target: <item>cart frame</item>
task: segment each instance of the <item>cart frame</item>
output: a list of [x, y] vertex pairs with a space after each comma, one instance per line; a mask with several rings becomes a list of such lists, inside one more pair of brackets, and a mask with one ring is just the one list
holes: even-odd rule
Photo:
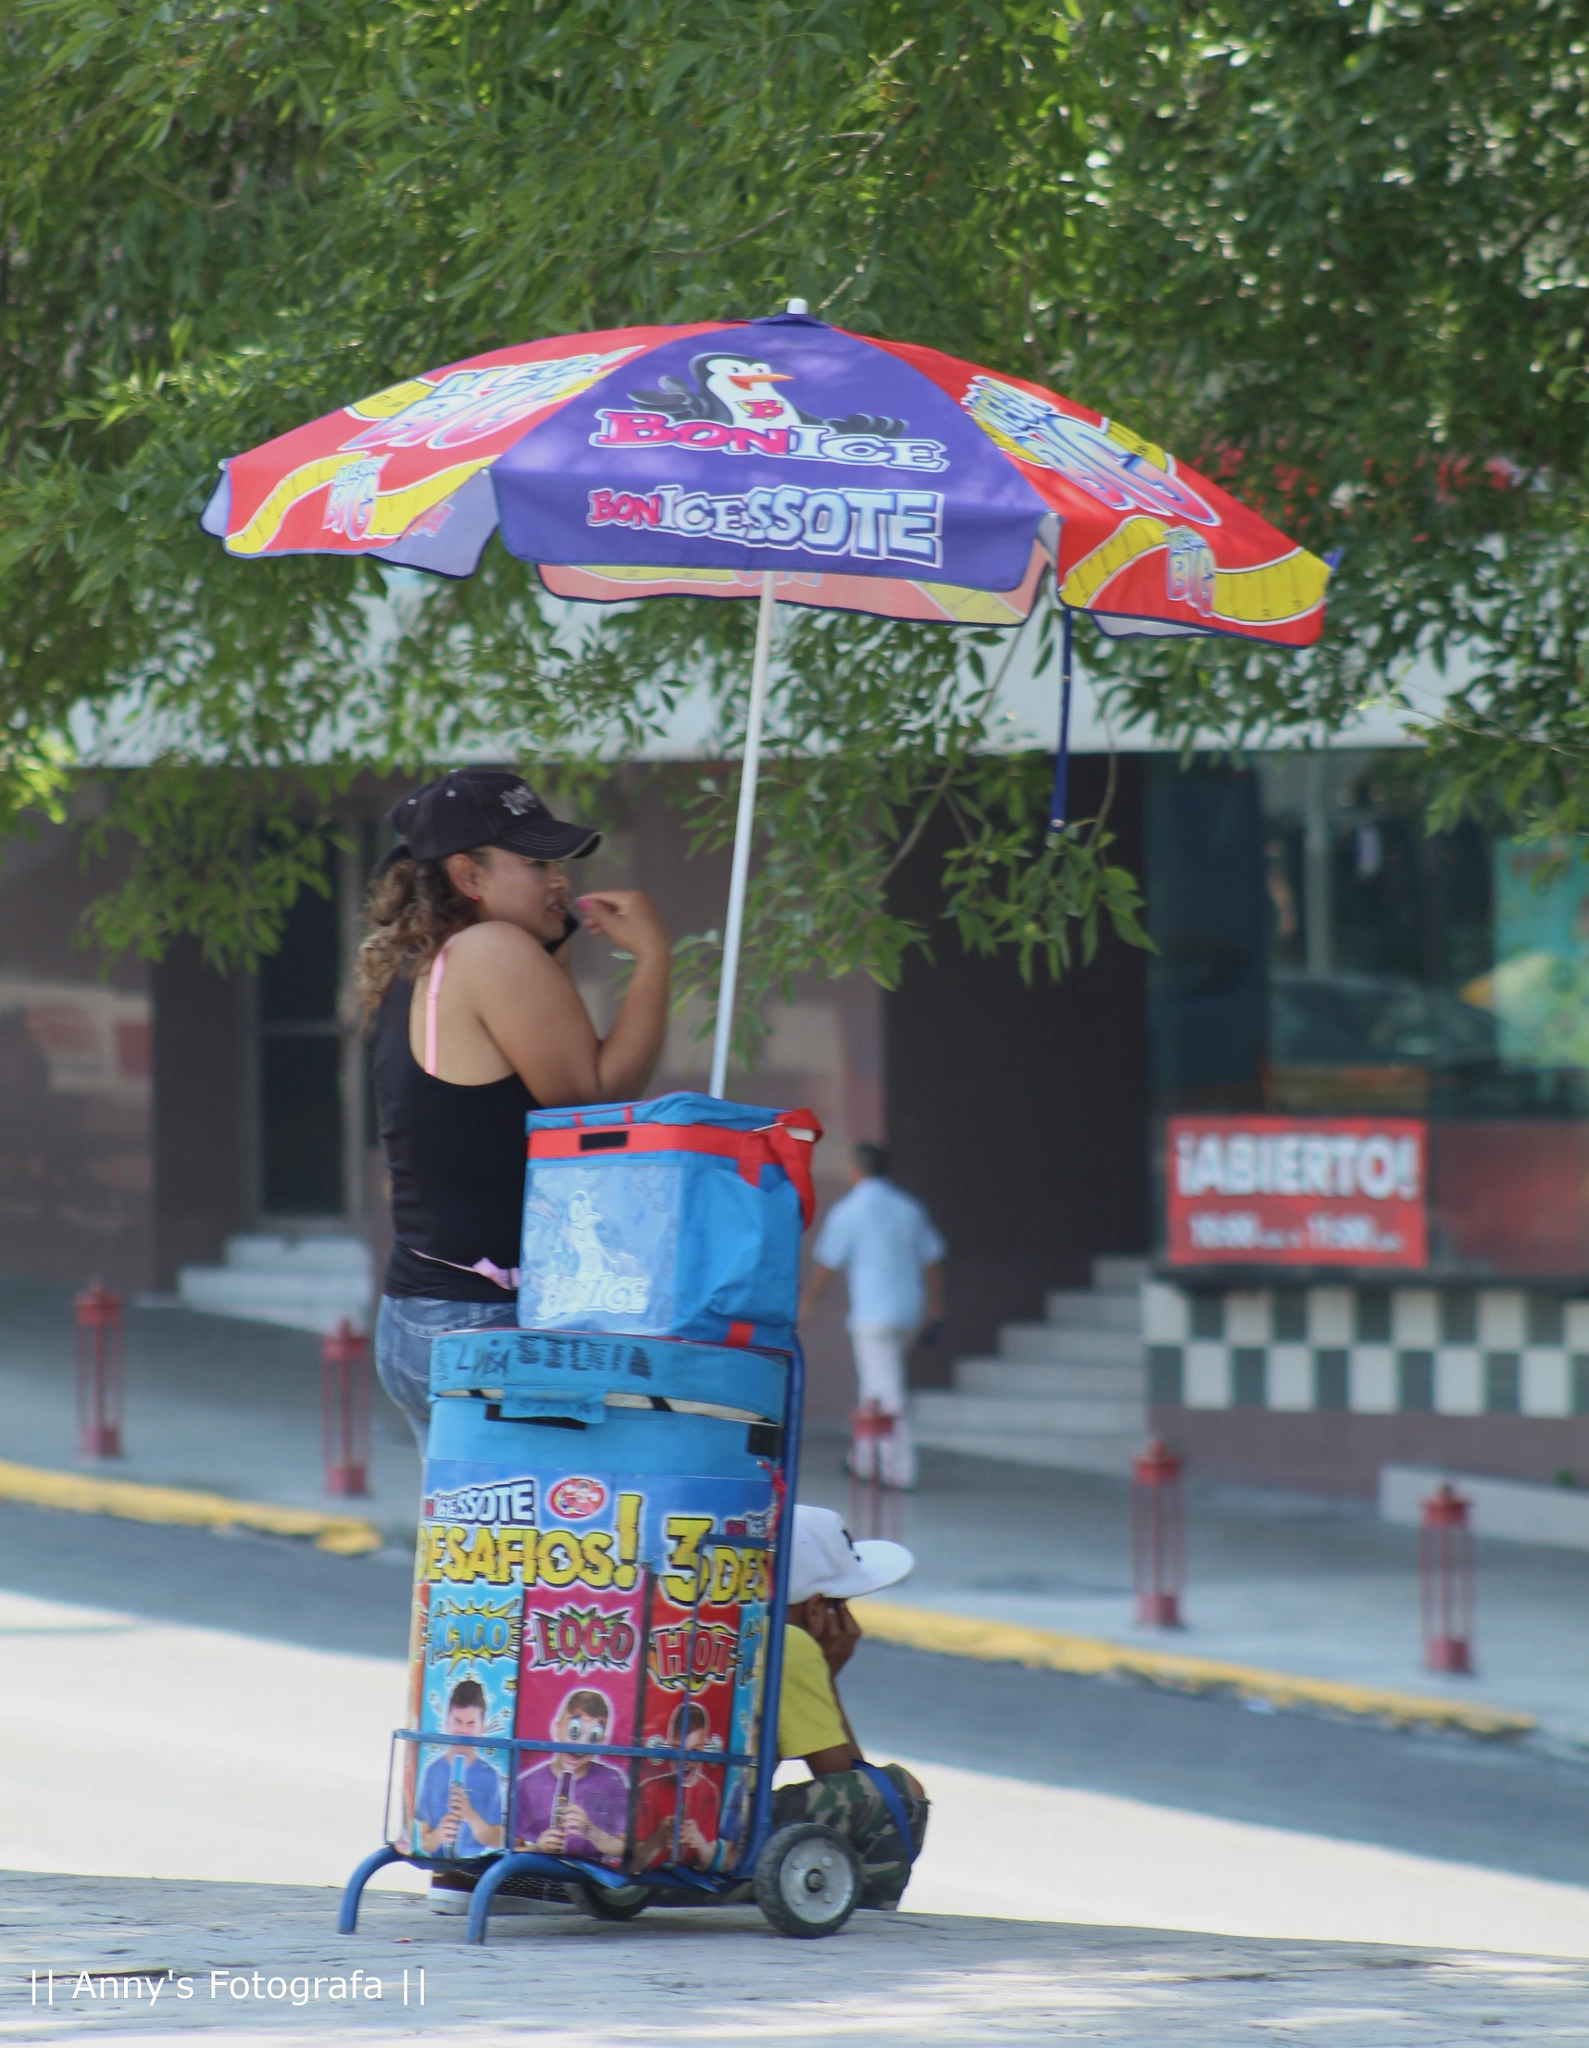
[[[757, 1752], [713, 1757], [714, 1764], [756, 1767], [756, 1781], [747, 1846], [736, 1867], [724, 1872], [702, 1872], [672, 1863], [640, 1873], [620, 1873], [587, 1859], [505, 1849], [482, 1861], [435, 1857], [400, 1849], [388, 1842], [363, 1860], [350, 1878], [340, 1903], [338, 1932], [355, 1932], [363, 1890], [375, 1872], [397, 1861], [433, 1871], [479, 1870], [468, 1913], [467, 1941], [483, 1945], [493, 1899], [510, 1878], [530, 1874], [568, 1885], [627, 1891], [635, 1887], [697, 1895], [692, 1902], [707, 1906], [753, 1880], [757, 1860], [771, 1833], [772, 1785], [778, 1762], [778, 1721], [792, 1545], [789, 1539], [798, 1477], [804, 1385], [804, 1354], [796, 1336], [788, 1360], [782, 1442], [778, 1461], [770, 1460], [776, 1505], [773, 1581], [769, 1605]], [[545, 1753], [560, 1747], [551, 1741], [501, 1737], [448, 1738], [434, 1733], [402, 1728], [393, 1732], [393, 1743], [422, 1742], [432, 1748], [465, 1747], [509, 1752], [505, 1839], [510, 1842], [517, 1786], [517, 1756], [523, 1752]], [[683, 1771], [701, 1755], [683, 1746], [589, 1745], [592, 1754], [676, 1762], [682, 1791]], [[756, 1538], [713, 1539], [710, 1549], [762, 1547]]]

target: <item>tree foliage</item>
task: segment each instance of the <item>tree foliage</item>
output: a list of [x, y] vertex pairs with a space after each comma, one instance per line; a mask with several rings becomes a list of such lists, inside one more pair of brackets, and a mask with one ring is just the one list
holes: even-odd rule
[[[1146, 37], [1099, 127], [1098, 170], [1133, 276], [1121, 288], [1139, 310], [1131, 361], [1118, 363], [1109, 381], [1154, 405], [1166, 439], [1204, 452], [1209, 466], [1314, 549], [1343, 548], [1325, 640], [1308, 658], [1283, 664], [1248, 648], [1195, 643], [1120, 676], [1122, 700], [1178, 738], [1332, 731], [1363, 703], [1388, 696], [1425, 715], [1432, 820], [1499, 804], [1541, 833], [1582, 825], [1574, 773], [1589, 707], [1581, 682], [1589, 267], [1581, 196], [1589, 166], [1589, 30], [1575, 6], [1555, 0], [1372, 0], [1201, 8], [1184, 36]], [[1457, 691], [1444, 710], [1429, 683], [1437, 678]]]
[[[1215, 472], [1309, 546], [1346, 548], [1323, 647], [1301, 662], [1222, 642], [1098, 653], [1119, 708], [1179, 740], [1337, 727], [1363, 700], [1404, 690], [1416, 661], [1458, 663], [1468, 682], [1428, 749], [1444, 807], [1504, 801], [1545, 830], [1578, 823], [1583, 482], [1585, 33], [1566, 0], [1136, 0], [949, 0], [933, 10], [881, 0], [411, 0], [360, 9], [343, 0], [12, 0], [0, 19], [0, 657], [0, 810], [47, 802], [76, 745], [134, 729], [155, 758], [122, 784], [115, 814], [146, 852], [132, 888], [101, 908], [103, 933], [156, 951], [173, 930], [200, 930], [219, 958], [268, 947], [338, 789], [360, 766], [432, 763], [473, 742], [561, 759], [643, 743], [687, 686], [708, 688], [733, 746], [753, 626], [748, 607], [659, 601], [570, 637], [537, 600], [534, 576], [494, 547], [476, 579], [427, 589], [340, 561], [232, 562], [195, 525], [218, 458], [406, 374], [517, 338], [624, 323], [756, 315], [795, 292], [847, 327], [917, 339], [1053, 382]], [[1041, 762], [989, 752], [994, 639], [838, 617], [796, 619], [783, 635], [750, 971], [757, 989], [813, 963], [891, 976], [917, 933], [886, 915], [887, 873], [931, 806], [950, 804], [962, 830], [944, 871], [946, 918], [973, 949], [1013, 944], [1026, 967], [1058, 968], [1109, 919], [1134, 936], [1136, 895], [1095, 822], [1044, 849]], [[699, 791], [702, 836], [726, 832], [722, 783]], [[238, 804], [217, 817], [205, 770], [233, 767]]]
[[[9, 17], [4, 109], [19, 142], [0, 204], [11, 227], [3, 309], [16, 375], [4, 395], [0, 655], [17, 761], [59, 735], [69, 714], [152, 735], [157, 757], [124, 786], [116, 812], [145, 852], [128, 887], [99, 908], [102, 935], [156, 951], [171, 930], [198, 930], [221, 959], [269, 945], [294, 878], [293, 816], [317, 831], [338, 784], [364, 763], [419, 766], [473, 743], [544, 757], [643, 743], [687, 684], [712, 688], [728, 748], [735, 743], [751, 625], [738, 607], [657, 603], [560, 639], [526, 570], [497, 551], [469, 584], [427, 589], [343, 562], [229, 562], [193, 525], [219, 457], [407, 373], [528, 334], [763, 312], [797, 291], [835, 319], [999, 356], [1022, 330], [1025, 275], [1003, 255], [1046, 233], [1031, 151], [1083, 160], [1086, 126], [1066, 100], [1070, 22], [1041, 7], [919, 9], [833, 0], [664, 6], [653, 0], [505, 0], [360, 9], [332, 0], [254, 7], [22, 0]], [[1101, 913], [1135, 937], [1135, 889], [1096, 828], [1043, 851], [1039, 764], [987, 760], [990, 712], [973, 637], [835, 620], [792, 625], [782, 647], [758, 889], [752, 987], [818, 963], [891, 977], [916, 931], [887, 916], [886, 879], [901, 842], [942, 801], [964, 826], [947, 911], [972, 945], [1014, 942], [1024, 968], [1093, 947]], [[252, 869], [206, 775], [223, 761], [269, 823], [270, 857]], [[183, 879], [191, 860], [213, 853], [226, 884]], [[723, 804], [703, 791], [702, 837], [722, 834]], [[288, 805], [285, 776], [307, 761], [319, 769]]]

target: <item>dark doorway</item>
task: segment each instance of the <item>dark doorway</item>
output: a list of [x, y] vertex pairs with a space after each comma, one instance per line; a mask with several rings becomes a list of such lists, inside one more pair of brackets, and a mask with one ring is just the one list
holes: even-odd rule
[[[944, 1374], [953, 1355], [989, 1349], [1000, 1322], [1041, 1317], [1047, 1289], [1088, 1284], [1095, 1254], [1142, 1254], [1148, 1245], [1146, 955], [1106, 932], [1092, 965], [1076, 965], [1061, 983], [1023, 982], [1013, 957], [969, 957], [943, 915], [940, 875], [955, 828], [944, 816], [929, 831], [896, 876], [890, 905], [928, 926], [935, 958], [909, 957], [899, 988], [884, 999], [885, 1096], [892, 1177], [927, 1204], [949, 1244], [950, 1328], [935, 1354], [918, 1353], [917, 1378], [933, 1355]], [[1125, 755], [1110, 823], [1117, 836], [1111, 855], [1140, 876], [1143, 851], [1143, 760]], [[1072, 797], [1078, 817], [1097, 810], [1108, 770], [1104, 756], [1080, 756], [1072, 764]]]
[[281, 948], [261, 964], [258, 980], [261, 1211], [266, 1218], [341, 1217], [346, 1207], [341, 1033], [337, 1016], [341, 961], [341, 909], [338, 897], [338, 861], [333, 854], [324, 870], [328, 894], [303, 889], [289, 912]]

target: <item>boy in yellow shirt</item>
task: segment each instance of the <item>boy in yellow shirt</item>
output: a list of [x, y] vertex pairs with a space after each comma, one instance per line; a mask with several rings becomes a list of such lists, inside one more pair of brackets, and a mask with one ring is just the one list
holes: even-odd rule
[[[914, 1558], [905, 1546], [878, 1539], [854, 1543], [834, 1510], [801, 1505], [794, 1512], [788, 1612], [778, 1723], [779, 1758], [803, 1757], [812, 1774], [810, 1780], [777, 1788], [773, 1796], [774, 1827], [810, 1820], [833, 1828], [851, 1841], [863, 1868], [862, 1906], [896, 1908], [924, 1840], [929, 1804], [919, 1783], [897, 1763], [880, 1768], [896, 1796], [892, 1802], [873, 1780], [833, 1684], [863, 1633], [846, 1602], [898, 1582], [913, 1568]], [[903, 1842], [894, 1805], [902, 1810], [911, 1839]]]

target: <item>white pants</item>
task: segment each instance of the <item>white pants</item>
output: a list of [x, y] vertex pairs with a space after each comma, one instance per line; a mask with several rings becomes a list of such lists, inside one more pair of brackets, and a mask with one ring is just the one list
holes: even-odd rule
[[[882, 1441], [880, 1476], [887, 1485], [910, 1486], [916, 1481], [916, 1462], [907, 1409], [906, 1384], [906, 1356], [916, 1330], [884, 1324], [854, 1325], [850, 1331], [858, 1384], [859, 1406], [874, 1401], [881, 1412], [895, 1419], [892, 1434]], [[854, 1444], [853, 1469], [862, 1478], [872, 1477], [873, 1445], [869, 1440]]]

